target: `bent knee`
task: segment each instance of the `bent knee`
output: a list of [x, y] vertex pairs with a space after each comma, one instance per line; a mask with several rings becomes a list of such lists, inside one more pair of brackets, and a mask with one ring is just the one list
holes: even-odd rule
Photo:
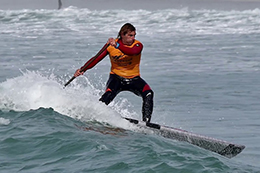
[[146, 98], [153, 99], [154, 93], [152, 90], [147, 90], [143, 92], [142, 95], [144, 99]]
[[99, 100], [99, 101], [103, 102], [107, 105], [113, 100], [115, 96], [113, 95], [111, 91], [108, 91], [104, 93]]

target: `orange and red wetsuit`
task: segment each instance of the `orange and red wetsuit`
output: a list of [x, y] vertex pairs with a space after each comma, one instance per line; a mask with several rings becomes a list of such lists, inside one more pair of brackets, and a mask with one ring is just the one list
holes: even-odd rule
[[[106, 91], [99, 100], [107, 104], [108, 104], [114, 99], [116, 95], [122, 91], [130, 91], [143, 98], [143, 104], [142, 108], [143, 120], [144, 121], [150, 122], [151, 116], [153, 109], [153, 92], [150, 87], [140, 76], [140, 70], [139, 65], [140, 67], [141, 54], [143, 47], [142, 43], [137, 40], [130, 46], [124, 45], [121, 40], [117, 40], [117, 47], [112, 46], [108, 46], [100, 55], [93, 60], [94, 57], [88, 61], [85, 65], [80, 68], [85, 71], [95, 66], [99, 62], [107, 55], [109, 54], [110, 59], [111, 63], [111, 70], [109, 79], [107, 85]], [[106, 46], [105, 45], [102, 49]]]

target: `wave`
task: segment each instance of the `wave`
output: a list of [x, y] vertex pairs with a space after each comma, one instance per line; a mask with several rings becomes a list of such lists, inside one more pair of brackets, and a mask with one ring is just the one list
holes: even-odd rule
[[70, 7], [58, 11], [54, 10], [0, 10], [1, 33], [13, 33], [20, 29], [20, 32], [26, 33], [37, 30], [41, 33], [60, 30], [72, 30], [77, 32], [96, 31], [100, 33], [105, 32], [116, 32], [121, 25], [127, 21], [135, 24], [138, 28], [138, 32], [150, 35], [157, 35], [162, 33], [168, 36], [181, 34], [185, 33], [193, 35], [196, 34], [237, 34], [260, 33], [259, 25], [260, 13], [259, 9], [240, 11], [200, 10], [189, 10], [188, 8], [178, 9], [168, 9], [152, 11], [146, 10], [98, 10], [81, 9], [74, 7]]
[[[82, 85], [78, 80], [74, 81], [71, 85], [64, 89], [63, 85], [68, 78], [59, 78], [53, 75], [45, 76], [38, 72], [30, 71], [26, 71], [20, 76], [8, 79], [0, 84], [0, 125], [7, 125], [0, 132], [7, 135], [2, 136], [1, 146], [8, 148], [12, 148], [13, 144], [16, 144], [15, 150], [12, 150], [14, 155], [22, 157], [15, 157], [17, 162], [24, 162], [24, 157], [28, 161], [19, 168], [20, 171], [33, 170], [33, 172], [39, 172], [32, 165], [38, 165], [35, 161], [42, 159], [42, 155], [47, 158], [41, 166], [47, 169], [51, 169], [74, 162], [76, 157], [78, 163], [83, 160], [93, 164], [96, 162], [96, 158], [102, 156], [101, 161], [109, 164], [101, 168], [96, 166], [94, 167], [99, 171], [106, 170], [125, 170], [118, 165], [123, 164], [127, 166], [127, 170], [131, 170], [135, 172], [141, 172], [135, 167], [130, 167], [139, 163], [142, 170], [161, 171], [161, 170], [176, 171], [185, 170], [192, 173], [195, 165], [197, 172], [219, 172], [229, 170], [228, 172], [255, 172], [256, 168], [246, 165], [242, 167], [235, 161], [229, 161], [208, 151], [203, 150], [185, 143], [169, 140], [156, 135], [148, 135], [153, 133], [136, 127], [121, 118], [121, 115], [126, 116], [131, 113], [120, 106], [120, 104], [112, 103], [111, 107], [98, 102], [99, 92], [85, 77], [85, 85]], [[135, 161], [138, 158], [145, 161], [140, 163]], [[8, 165], [10, 161], [6, 160], [3, 164]], [[104, 158], [115, 159], [111, 162]], [[89, 170], [90, 169], [87, 165], [84, 169]], [[121, 157], [125, 158], [123, 163]], [[89, 155], [93, 156], [89, 160]], [[157, 164], [152, 164], [155, 160]], [[135, 159], [132, 158], [133, 154]]]
[[[52, 172], [59, 169], [59, 172], [83, 172], [88, 172], [94, 170], [100, 172], [106, 171], [111, 172], [121, 172], [125, 171], [136, 172], [150, 171], [155, 172], [235, 172], [256, 172], [257, 168], [253, 167], [230, 160], [221, 157], [208, 151], [200, 149], [191, 145], [184, 143], [166, 139], [153, 135], [146, 135], [119, 128], [112, 127], [104, 123], [100, 123], [95, 121], [91, 121], [84, 123], [62, 115], [50, 108], [39, 108], [39, 109], [24, 111], [11, 111], [3, 114], [0, 116], [8, 117], [12, 123], [4, 128], [1, 128], [1, 133], [0, 150], [2, 154], [0, 158], [5, 158], [1, 164], [3, 172], [13, 170], [13, 172], [21, 171], [30, 172], [42, 172], [42, 170]], [[11, 156], [17, 156], [10, 159], [5, 159]], [[14, 162], [18, 165], [10, 164]], [[3, 151], [8, 149], [8, 152]], [[72, 168], [71, 164], [75, 165]]]
[[124, 128], [129, 128], [129, 123], [121, 118], [121, 116], [131, 116], [131, 114], [125, 107], [124, 102], [119, 103], [113, 102], [111, 105], [107, 106], [98, 101], [99, 97], [100, 91], [92, 86], [86, 77], [87, 87], [75, 82], [65, 89], [63, 86], [65, 80], [59, 79], [53, 75], [45, 76], [36, 72], [27, 71], [22, 74], [24, 75], [9, 79], [4, 82], [0, 83], [0, 110], [4, 111], [8, 111], [12, 110], [17, 111], [25, 111], [34, 110], [40, 108], [52, 108], [56, 111], [64, 115], [83, 121], [92, 121], [105, 122], [115, 126], [120, 126]]

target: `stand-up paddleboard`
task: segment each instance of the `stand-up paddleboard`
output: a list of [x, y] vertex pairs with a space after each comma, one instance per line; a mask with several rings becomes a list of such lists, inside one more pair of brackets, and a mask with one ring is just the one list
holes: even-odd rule
[[209, 137], [196, 134], [186, 131], [181, 129], [164, 126], [158, 124], [152, 123], [148, 123], [129, 118], [125, 118], [126, 120], [139, 126], [152, 129], [155, 133], [164, 137], [181, 141], [184, 141], [197, 146], [205, 149], [219, 154], [224, 156], [228, 158], [231, 158], [235, 156], [241, 152], [245, 147], [246, 146], [234, 144], [226, 141], [216, 139]]

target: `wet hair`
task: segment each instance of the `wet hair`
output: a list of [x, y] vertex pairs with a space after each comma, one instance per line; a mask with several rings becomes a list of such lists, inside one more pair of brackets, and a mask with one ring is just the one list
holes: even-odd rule
[[136, 31], [136, 29], [132, 24], [128, 23], [127, 23], [123, 25], [120, 30], [118, 34], [118, 37], [120, 40], [121, 36], [122, 35], [126, 35], [130, 30], [130, 32], [135, 31]]

